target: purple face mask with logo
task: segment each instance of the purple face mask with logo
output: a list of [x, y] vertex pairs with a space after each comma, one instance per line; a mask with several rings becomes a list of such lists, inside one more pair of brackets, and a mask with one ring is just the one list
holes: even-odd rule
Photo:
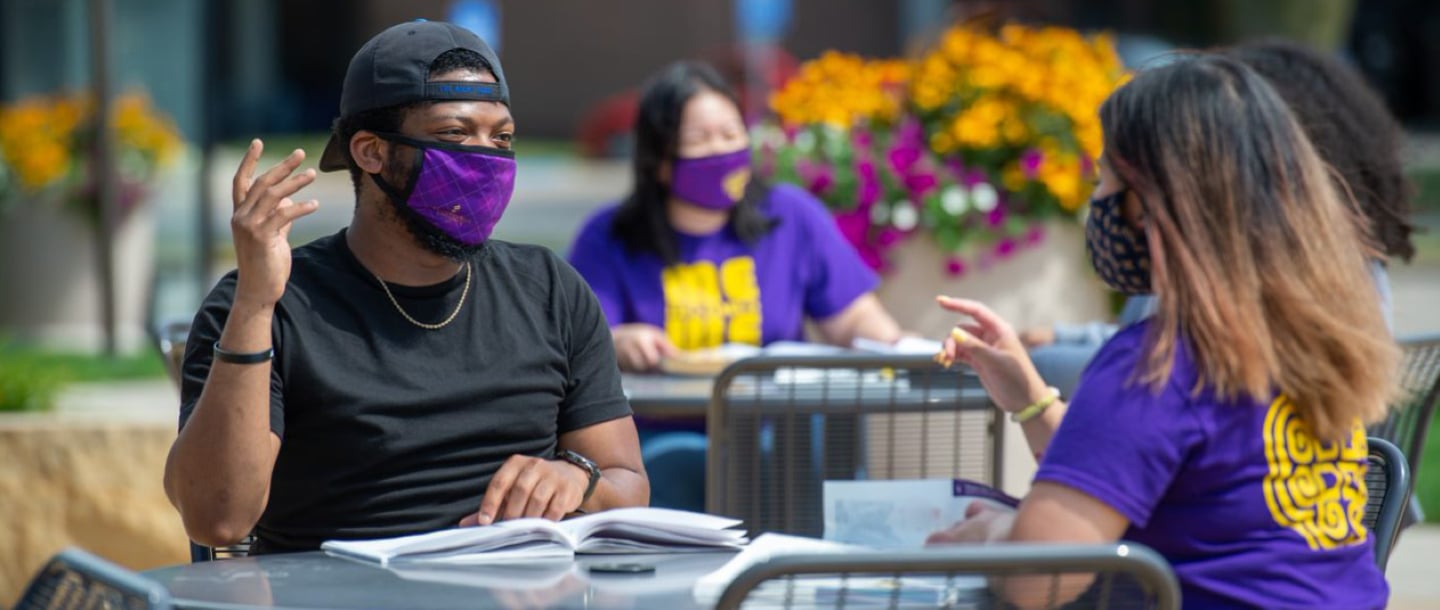
[[686, 202], [705, 208], [717, 210], [728, 210], [742, 199], [751, 177], [751, 154], [748, 148], [733, 152], [703, 157], [675, 160], [673, 166], [671, 191], [674, 196]]
[[418, 152], [413, 172], [403, 189], [397, 189], [377, 174], [372, 176], [377, 184], [387, 195], [404, 204], [436, 228], [457, 241], [467, 245], [477, 245], [488, 239], [502, 216], [513, 193], [516, 165], [513, 152], [503, 149], [419, 140], [395, 134], [376, 134], [384, 139], [416, 148]]

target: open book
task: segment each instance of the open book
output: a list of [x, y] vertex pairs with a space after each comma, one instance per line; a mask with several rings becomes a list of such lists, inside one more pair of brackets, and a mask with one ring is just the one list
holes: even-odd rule
[[577, 553], [600, 554], [621, 554], [738, 549], [746, 543], [744, 532], [732, 529], [742, 521], [692, 512], [655, 508], [626, 508], [612, 510], [560, 522], [537, 519], [518, 519], [487, 526], [459, 528], [396, 538], [354, 541], [326, 541], [321, 548], [332, 555], [383, 565], [406, 564], [464, 565], [531, 560], [566, 559]]

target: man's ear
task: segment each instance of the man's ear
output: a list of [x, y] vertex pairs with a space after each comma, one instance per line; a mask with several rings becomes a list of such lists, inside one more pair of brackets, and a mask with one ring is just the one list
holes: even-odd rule
[[350, 154], [359, 169], [365, 173], [376, 174], [380, 173], [384, 166], [386, 142], [371, 132], [362, 130], [357, 132], [351, 139], [349, 145]]

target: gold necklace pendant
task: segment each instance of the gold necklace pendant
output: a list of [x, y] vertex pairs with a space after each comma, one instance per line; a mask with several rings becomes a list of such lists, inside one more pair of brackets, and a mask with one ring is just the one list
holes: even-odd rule
[[416, 326], [428, 330], [437, 330], [445, 327], [454, 321], [463, 307], [470, 288], [473, 271], [471, 263], [466, 261], [466, 280], [460, 299], [455, 309], [441, 322], [432, 324], [418, 321], [405, 311], [389, 289], [385, 281], [376, 274], [372, 273], [395, 308], [407, 321]]

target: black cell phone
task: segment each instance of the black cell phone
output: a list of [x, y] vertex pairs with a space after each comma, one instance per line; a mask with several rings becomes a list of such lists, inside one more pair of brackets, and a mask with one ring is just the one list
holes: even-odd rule
[[639, 563], [596, 563], [588, 565], [588, 570], [592, 573], [617, 574], [646, 574], [655, 572], [656, 568], [653, 564]]

